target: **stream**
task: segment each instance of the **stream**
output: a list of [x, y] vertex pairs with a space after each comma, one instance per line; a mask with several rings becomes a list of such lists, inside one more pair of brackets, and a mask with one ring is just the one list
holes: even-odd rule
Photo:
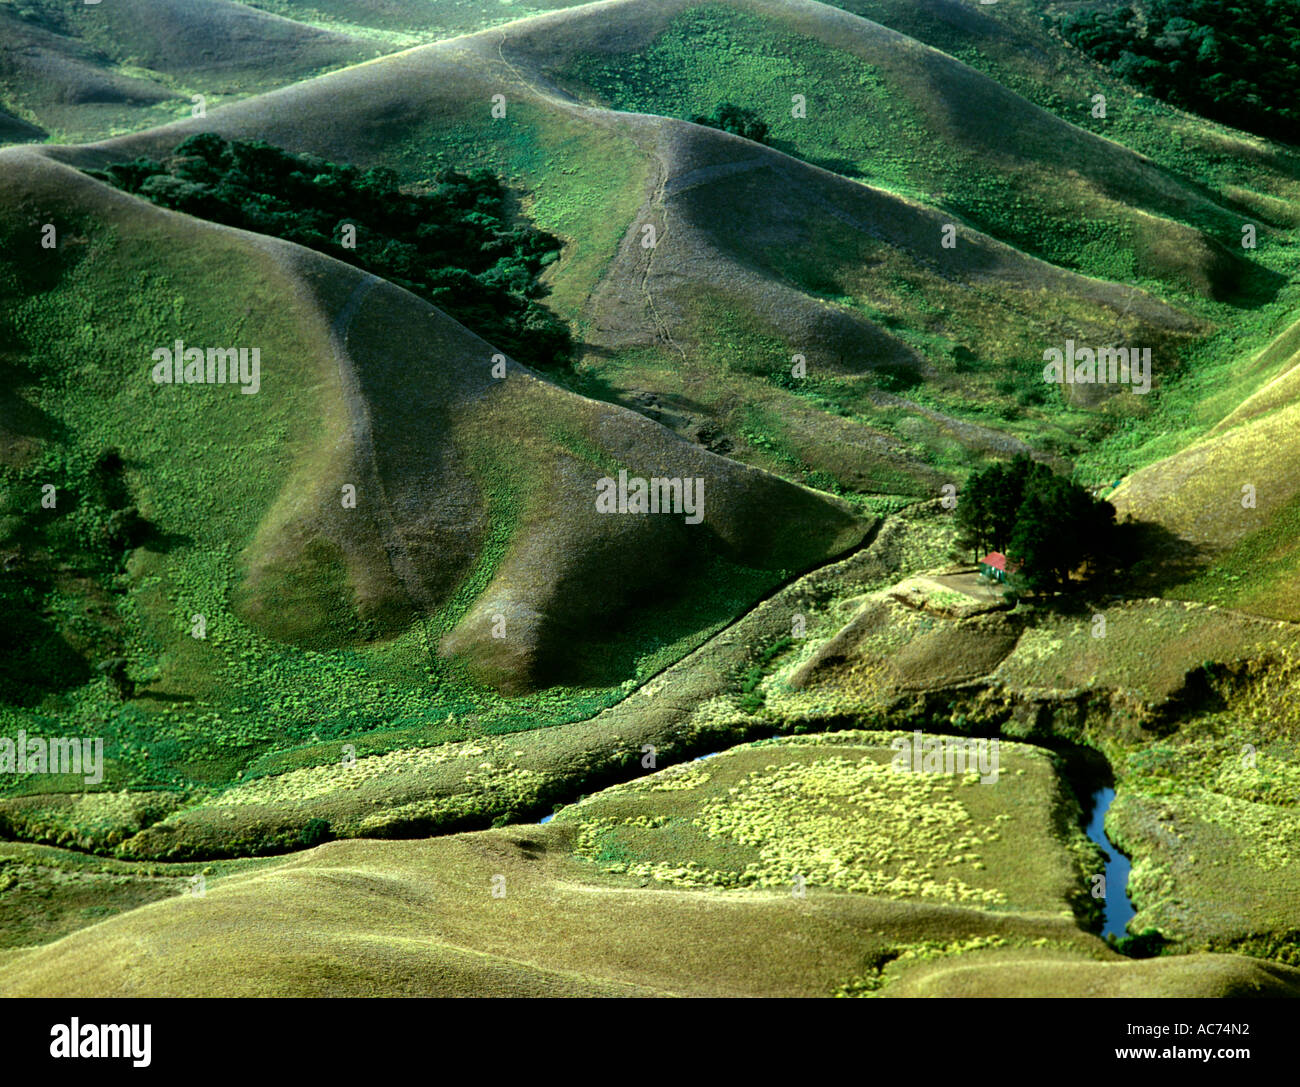
[[[722, 751], [717, 752], [712, 752], [695, 758], [691, 761], [702, 761], [723, 753]], [[554, 817], [554, 813], [539, 819], [539, 825], [549, 823]]]
[[1087, 836], [1101, 848], [1106, 858], [1104, 873], [1106, 892], [1102, 938], [1114, 933], [1117, 938], [1125, 937], [1127, 921], [1136, 913], [1127, 895], [1127, 884], [1131, 867], [1129, 859], [1105, 836], [1104, 818], [1115, 796], [1115, 789], [1104, 786], [1093, 793], [1090, 801], [1091, 813], [1086, 830]]

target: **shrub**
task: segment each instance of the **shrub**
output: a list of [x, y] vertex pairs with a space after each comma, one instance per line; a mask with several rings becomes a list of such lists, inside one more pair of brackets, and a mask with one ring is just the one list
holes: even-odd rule
[[767, 123], [761, 120], [756, 111], [724, 101], [711, 116], [697, 115], [691, 118], [693, 123], [720, 129], [753, 141], [759, 143], [766, 143], [769, 130]]
[[305, 848], [311, 848], [333, 838], [329, 821], [314, 817], [309, 819], [300, 832], [297, 839], [298, 844]]

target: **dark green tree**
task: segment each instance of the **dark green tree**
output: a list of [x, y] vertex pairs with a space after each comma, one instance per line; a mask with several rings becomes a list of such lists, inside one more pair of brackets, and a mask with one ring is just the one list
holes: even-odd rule
[[1076, 571], [1085, 577], [1108, 573], [1127, 560], [1125, 547], [1130, 535], [1116, 526], [1114, 506], [1093, 496], [1086, 488], [1052, 472], [1048, 467], [1021, 454], [1009, 462], [995, 463], [973, 474], [961, 493], [956, 513], [963, 545], [980, 554], [990, 550], [1003, 552], [1020, 567], [1013, 579], [1031, 590], [1052, 590], [1067, 587]]
[[[561, 242], [518, 218], [502, 181], [488, 171], [438, 173], [431, 188], [403, 188], [392, 170], [335, 163], [309, 155], [295, 155], [269, 144], [225, 139], [214, 133], [200, 133], [186, 139], [162, 162], [145, 159], [110, 165], [100, 176], [122, 188], [170, 209], [300, 244], [370, 271], [432, 302], [511, 357], [540, 368], [559, 369], [571, 363], [572, 344], [568, 329], [542, 305], [541, 271], [559, 255]], [[355, 245], [344, 242], [354, 230]]]
[[1139, 4], [1094, 3], [1069, 13], [1059, 20], [1062, 34], [1126, 82], [1178, 106], [1237, 127], [1294, 143], [1300, 142], [1300, 4], [1295, 0], [1252, 0], [1247, 4], [1224, 0], [1147, 0]]
[[697, 115], [691, 118], [693, 123], [723, 130], [758, 143], [766, 143], [769, 131], [769, 127], [754, 110], [724, 101], [711, 116]]

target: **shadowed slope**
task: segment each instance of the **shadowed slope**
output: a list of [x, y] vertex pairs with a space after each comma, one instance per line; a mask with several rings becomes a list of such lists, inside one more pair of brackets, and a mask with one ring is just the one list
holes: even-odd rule
[[1110, 498], [1120, 514], [1160, 525], [1174, 546], [1197, 555], [1205, 568], [1197, 578], [1175, 590], [1179, 594], [1280, 619], [1300, 620], [1300, 550], [1295, 546], [1300, 519], [1300, 450], [1294, 437], [1300, 421], [1300, 323], [1292, 323], [1264, 349], [1233, 372], [1232, 382], [1256, 389], [1199, 438], [1172, 455], [1148, 464], [1123, 480]]
[[[673, 0], [651, 6], [621, 3], [595, 5], [513, 26], [503, 54], [516, 63], [618, 108], [687, 115], [714, 108], [701, 95], [727, 96], [753, 107], [774, 126], [770, 138], [780, 148], [818, 160], [815, 149], [835, 147], [838, 167], [951, 207], [973, 224], [1028, 251], [1094, 272], [1115, 262], [1079, 250], [1104, 238], [1136, 253], [1136, 274], [1216, 297], [1235, 292], [1248, 267], [1218, 239], [1233, 237], [1238, 221], [1197, 186], [1172, 175], [1141, 154], [1070, 124], [973, 68], [894, 29], [813, 1], [731, 0], [725, 8], [696, 0]], [[789, 40], [801, 46], [785, 73], [746, 89], [743, 77], [764, 72], [747, 56], [734, 59], [735, 85], [728, 85], [723, 38], [734, 51], [767, 56], [767, 66], [781, 72], [777, 57], [791, 53]], [[691, 37], [698, 37], [698, 66], [676, 74], [665, 66], [673, 48], [687, 57]], [[791, 91], [806, 98], [807, 116], [791, 118]], [[1085, 224], [1071, 218], [1071, 213], [1106, 222]], [[824, 75], [807, 57], [835, 71]]]
[[[449, 636], [444, 645], [494, 686], [527, 689], [573, 677], [569, 647], [599, 637], [623, 609], [684, 591], [712, 558], [777, 576], [827, 559], [860, 541], [867, 525], [841, 503], [708, 453], [631, 411], [578, 397], [511, 363], [493, 375], [494, 349], [432, 306], [349, 266], [296, 247], [156, 209], [29, 151], [4, 153], [5, 204], [63, 221], [97, 219], [124, 241], [101, 240], [93, 251], [124, 275], [140, 274], [131, 256], [146, 235], [159, 267], [182, 279], [170, 256], [185, 238], [185, 259], [225, 271], [224, 291], [204, 303], [241, 329], [243, 342], [262, 346], [262, 387], [255, 397], [228, 388], [152, 385], [148, 361], [154, 343], [203, 343], [192, 319], [163, 320], [138, 338], [135, 358], [116, 358], [92, 379], [130, 400], [147, 399], [130, 424], [166, 433], [174, 411], [203, 410], [238, 431], [267, 409], [299, 418], [296, 442], [264, 453], [279, 462], [242, 504], [241, 516], [257, 522], [251, 537], [230, 525], [194, 523], [205, 548], [246, 541], [231, 599], [239, 613], [272, 637], [322, 648], [391, 636], [427, 618]], [[698, 524], [684, 524], [685, 509], [659, 516], [595, 515], [596, 483], [625, 469], [630, 476], [705, 480]], [[47, 384], [37, 369], [33, 399], [49, 411], [76, 412], [77, 398]], [[241, 264], [259, 276], [245, 313], [239, 314]], [[219, 491], [189, 494], [180, 510], [231, 500]], [[127, 458], [142, 456], [138, 435], [124, 428], [116, 440]], [[156, 465], [141, 474], [153, 487], [169, 469]]]
[[45, 138], [46, 133], [38, 127], [0, 110], [0, 143], [36, 142]]
[[18, 8], [0, 5], [0, 96], [9, 106], [20, 105], [45, 126], [69, 133], [100, 133], [153, 123], [190, 106], [190, 96], [197, 93], [214, 102], [228, 96], [260, 92], [328, 69], [356, 63], [384, 52], [379, 44], [299, 23], [229, 0], [122, 0], [90, 6], [78, 0], [53, 0], [37, 10], [45, 17], [20, 18]]

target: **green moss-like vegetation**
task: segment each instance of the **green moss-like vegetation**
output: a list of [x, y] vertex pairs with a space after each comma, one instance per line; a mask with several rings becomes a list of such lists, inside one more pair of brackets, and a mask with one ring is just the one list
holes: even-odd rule
[[1142, 4], [1088, 6], [1064, 15], [1059, 24], [1062, 34], [1093, 58], [1108, 65], [1116, 76], [1179, 106], [1238, 127], [1292, 143], [1300, 142], [1300, 112], [1294, 104], [1300, 95], [1300, 14], [1292, 0], [1262, 0], [1250, 5], [1223, 4], [1217, 0], [1152, 0]]
[[[574, 853], [606, 872], [682, 887], [781, 889], [825, 888], [907, 900], [948, 902], [986, 909], [1024, 908], [1069, 909], [1078, 896], [1067, 884], [1078, 842], [1047, 839], [1029, 845], [1016, 825], [1026, 806], [1054, 812], [1053, 770], [1013, 744], [1002, 748], [1002, 774], [997, 785], [981, 784], [978, 775], [903, 772], [892, 766], [886, 736], [853, 732], [762, 741], [656, 775], [647, 782], [615, 788], [559, 813], [557, 821], [579, 823]], [[1005, 850], [1009, 835], [1034, 855], [1038, 869], [1034, 876]], [[1012, 793], [1023, 801], [1006, 806]]]
[[[311, 646], [287, 644], [246, 621], [234, 605], [244, 554], [299, 464], [319, 471], [319, 436], [345, 414], [318, 369], [331, 350], [313, 337], [311, 316], [296, 309], [298, 295], [231, 237], [207, 232], [179, 245], [169, 231], [194, 229], [170, 218], [127, 238], [99, 223], [63, 220], [70, 244], [31, 259], [30, 238], [13, 222], [4, 232], [0, 282], [10, 303], [0, 324], [0, 343], [22, 389], [23, 423], [43, 420], [0, 463], [0, 542], [7, 560], [0, 588], [7, 651], [0, 669], [0, 726], [40, 734], [103, 737], [106, 787], [222, 788], [246, 775], [333, 763], [345, 739], [363, 754], [511, 732], [590, 717], [694, 648], [791, 574], [783, 569], [758, 569], [714, 551], [679, 571], [681, 592], [656, 607], [632, 608], [616, 631], [595, 631], [568, 655], [571, 680], [541, 692], [505, 698], [473, 679], [462, 662], [439, 655], [439, 644], [498, 573], [514, 539], [547, 513], [542, 481], [560, 448], [600, 462], [592, 435], [550, 416], [540, 430], [531, 473], [500, 460], [476, 431], [466, 440], [468, 467], [485, 500], [485, 532], [474, 564], [434, 614], [404, 616], [395, 636], [375, 639], [359, 624], [338, 552], [321, 543], [280, 587], [281, 610], [291, 589], [321, 611], [306, 618], [333, 638]], [[173, 342], [179, 329], [189, 343], [255, 342], [266, 362], [264, 395], [246, 398], [228, 386], [179, 397], [149, 382], [151, 347]], [[80, 780], [5, 776], [0, 792], [15, 795], [84, 788]], [[272, 312], [261, 302], [269, 289], [285, 300]], [[212, 268], [221, 268], [221, 292], [212, 290]], [[49, 509], [41, 504], [48, 485], [57, 499]]]

